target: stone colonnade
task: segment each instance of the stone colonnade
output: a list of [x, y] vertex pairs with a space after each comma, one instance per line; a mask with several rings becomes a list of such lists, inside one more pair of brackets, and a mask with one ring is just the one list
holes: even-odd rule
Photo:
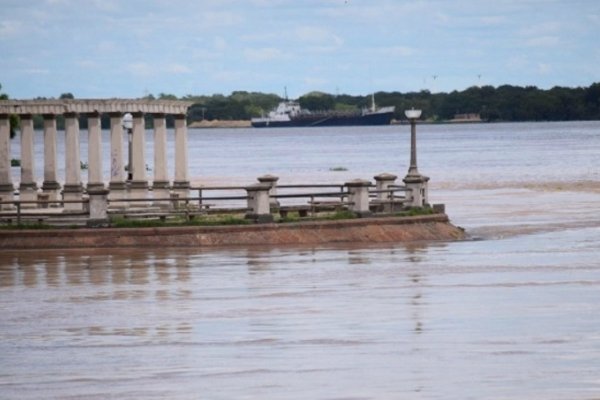
[[[109, 199], [114, 200], [132, 198], [147, 198], [149, 185], [146, 174], [144, 114], [151, 114], [154, 119], [154, 161], [153, 198], [168, 198], [170, 187], [168, 173], [166, 115], [175, 115], [175, 168], [172, 189], [182, 197], [187, 197], [189, 192], [186, 112], [191, 103], [182, 101], [109, 99], [102, 100], [0, 100], [0, 197], [4, 201], [13, 201], [14, 186], [11, 175], [10, 127], [9, 118], [10, 114], [18, 114], [21, 120], [21, 174], [19, 186], [20, 200], [37, 200], [38, 189], [48, 195], [50, 201], [59, 200], [61, 189], [57, 175], [57, 133], [56, 116], [63, 115], [65, 119], [65, 175], [62, 189], [63, 201], [81, 200], [84, 188], [81, 181], [79, 134], [79, 116], [84, 115], [88, 117], [88, 179], [87, 192], [105, 190], [102, 163], [102, 144], [100, 118], [102, 114], [110, 115], [110, 154]], [[44, 173], [42, 187], [38, 188], [34, 174], [34, 138], [33, 115], [43, 115]], [[127, 112], [133, 115], [132, 137], [133, 159], [132, 166], [133, 178], [128, 185], [125, 179], [125, 171], [123, 141], [123, 117]], [[82, 208], [82, 203], [66, 203], [65, 210], [78, 210]]]

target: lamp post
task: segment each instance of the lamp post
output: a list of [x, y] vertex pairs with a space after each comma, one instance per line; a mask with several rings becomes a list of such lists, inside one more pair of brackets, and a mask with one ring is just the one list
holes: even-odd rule
[[410, 110], [405, 110], [405, 116], [409, 119], [411, 126], [411, 145], [410, 164], [408, 172], [408, 176], [418, 176], [420, 175], [418, 171], [417, 164], [416, 136], [416, 121], [421, 115], [421, 110], [416, 110], [413, 108]]
[[127, 113], [123, 116], [123, 120], [122, 124], [124, 129], [126, 129], [128, 137], [128, 164], [127, 168], [128, 174], [127, 180], [132, 182], [133, 176], [133, 153], [132, 149], [133, 135], [132, 127], [133, 129], [133, 117], [131, 113]]
[[414, 207], [422, 207], [428, 205], [428, 185], [429, 177], [420, 174], [418, 170], [417, 163], [416, 134], [416, 121], [421, 115], [421, 110], [415, 110], [414, 108], [409, 110], [405, 110], [405, 115], [411, 123], [411, 147], [410, 164], [407, 175], [403, 180], [406, 186], [410, 191], [410, 196], [408, 204]]

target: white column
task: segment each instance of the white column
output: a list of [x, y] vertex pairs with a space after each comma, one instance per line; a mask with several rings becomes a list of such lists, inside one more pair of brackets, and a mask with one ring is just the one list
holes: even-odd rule
[[101, 127], [100, 113], [95, 113], [88, 115], [88, 183], [87, 187], [88, 191], [93, 190], [104, 189], [104, 183], [102, 175], [102, 150]]
[[[37, 200], [37, 184], [34, 177], [34, 135], [33, 120], [31, 114], [21, 115], [21, 178], [19, 188], [20, 197], [18, 198], [22, 201], [33, 201]], [[22, 207], [30, 208], [37, 207], [35, 204], [24, 204]]]
[[[75, 113], [65, 113], [65, 183], [63, 191], [63, 198], [65, 201], [76, 200], [81, 200], [82, 194], [79, 137], [79, 126], [78, 115]], [[83, 209], [82, 203], [65, 203], [64, 208], [65, 211], [79, 211]]]
[[[155, 198], [169, 198], [169, 185], [167, 159], [167, 135], [165, 114], [154, 114], [154, 165], [153, 196]], [[154, 201], [154, 205], [169, 207], [169, 202]]]
[[[111, 149], [110, 158], [110, 167], [109, 200], [117, 200], [126, 198], [126, 185], [124, 179], [123, 146], [123, 138], [122, 113], [110, 113], [110, 120], [111, 129], [110, 136], [110, 145]], [[123, 202], [110, 203], [112, 208], [123, 208], [127, 207], [127, 203]]]
[[[10, 120], [9, 115], [4, 114], [0, 114], [0, 198], [4, 201], [13, 201], [14, 186], [12, 181], [11, 172], [11, 162], [10, 139]], [[12, 205], [0, 205], [0, 210], [5, 209], [11, 209]]]
[[[145, 146], [145, 123], [143, 113], [132, 113], [133, 117], [132, 159], [133, 169], [133, 178], [130, 184], [130, 198], [148, 198], [148, 183], [146, 177]], [[130, 203], [131, 207], [140, 206], [146, 206], [145, 202]]]
[[179, 194], [180, 197], [188, 197], [190, 184], [188, 174], [188, 163], [187, 140], [187, 133], [186, 116], [183, 114], [175, 115], [175, 175], [173, 185], [174, 192]]
[[[57, 179], [57, 137], [56, 116], [53, 114], [43, 114], [44, 121], [43, 125], [44, 133], [44, 180], [42, 184], [42, 189], [44, 193], [49, 195], [48, 200], [54, 201], [59, 199], [60, 191], [60, 185]], [[59, 206], [60, 205], [56, 203], [49, 204], [54, 207]]]

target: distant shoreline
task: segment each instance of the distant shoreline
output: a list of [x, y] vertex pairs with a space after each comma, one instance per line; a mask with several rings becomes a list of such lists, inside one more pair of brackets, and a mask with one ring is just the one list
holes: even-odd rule
[[[196, 129], [233, 128], [252, 128], [251, 121], [247, 120], [204, 120], [202, 121], [197, 121], [191, 122], [188, 126], [189, 129]], [[455, 120], [433, 121], [419, 121], [420, 124], [463, 124], [486, 123], [488, 121], [468, 119], [457, 119]], [[391, 125], [408, 125], [408, 121], [398, 120], [392, 120]]]
[[195, 121], [189, 124], [187, 128], [194, 129], [220, 128], [247, 128], [252, 126], [250, 120], [203, 120], [201, 121]]

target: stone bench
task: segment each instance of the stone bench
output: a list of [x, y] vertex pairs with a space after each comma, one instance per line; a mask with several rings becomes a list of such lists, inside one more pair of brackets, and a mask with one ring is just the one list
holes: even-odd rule
[[323, 211], [340, 211], [353, 204], [352, 202], [342, 201], [308, 201], [309, 205], [314, 212]]
[[290, 212], [298, 212], [299, 216], [303, 218], [308, 216], [308, 212], [311, 211], [311, 207], [307, 205], [301, 205], [299, 206], [283, 206], [279, 207], [279, 213], [281, 218], [286, 218]]

